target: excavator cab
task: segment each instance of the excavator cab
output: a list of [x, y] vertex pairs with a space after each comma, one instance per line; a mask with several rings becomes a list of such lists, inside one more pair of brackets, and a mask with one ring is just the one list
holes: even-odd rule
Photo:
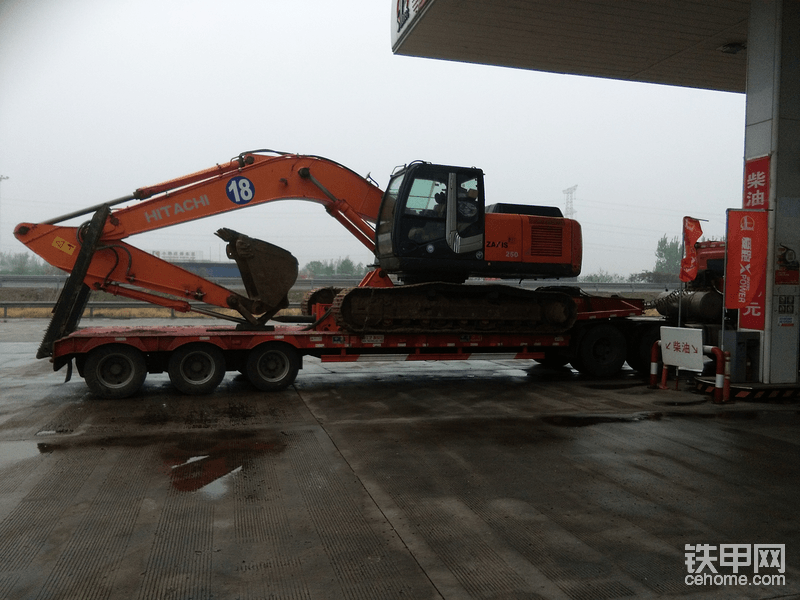
[[420, 162], [415, 162], [394, 173], [383, 197], [376, 230], [376, 253], [380, 266], [389, 272], [398, 273], [406, 283], [433, 281], [463, 282], [483, 261], [485, 206], [482, 170], [473, 168], [453, 167]]
[[565, 218], [557, 207], [502, 203], [485, 206], [483, 171], [479, 169], [439, 165], [422, 162], [414, 162], [394, 172], [383, 197], [376, 228], [376, 254], [379, 266], [385, 271], [396, 274], [406, 283], [420, 283], [436, 281], [462, 283], [471, 276], [502, 278], [574, 277], [581, 273], [582, 243], [580, 226], [576, 221]]

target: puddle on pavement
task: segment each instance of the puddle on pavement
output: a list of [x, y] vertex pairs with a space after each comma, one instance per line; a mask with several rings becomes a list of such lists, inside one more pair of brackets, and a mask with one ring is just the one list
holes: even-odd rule
[[628, 415], [564, 415], [548, 416], [542, 417], [542, 421], [549, 424], [561, 427], [582, 427], [606, 423], [629, 423], [647, 420], [660, 420], [663, 415], [660, 413], [639, 413]]
[[778, 414], [787, 414], [763, 411], [765, 412], [740, 410], [738, 411], [725, 411], [714, 413], [688, 413], [674, 412], [666, 413], [669, 417], [684, 418], [713, 419], [737, 421], [748, 420], [755, 420]]
[[583, 387], [590, 389], [601, 390], [607, 390], [612, 391], [646, 387], [646, 383], [642, 381], [636, 381], [634, 382], [617, 382], [584, 384]]
[[[243, 466], [238, 466], [231, 471], [220, 476], [203, 485], [195, 490], [187, 490], [190, 491], [196, 491], [213, 500], [218, 499], [224, 496], [228, 493], [231, 481], [234, 475], [242, 470]], [[191, 462], [200, 461], [210, 457], [192, 457], [186, 464]], [[178, 465], [171, 467], [174, 469], [182, 467], [184, 465]], [[198, 483], [203, 483], [199, 479]]]
[[582, 415], [554, 415], [542, 417], [542, 422], [561, 427], [582, 427], [610, 423], [633, 423], [647, 421], [660, 421], [664, 419], [688, 419], [711, 420], [746, 421], [772, 418], [785, 419], [787, 414], [797, 417], [800, 413], [788, 413], [781, 411], [730, 410], [715, 412], [685, 412], [675, 411], [638, 413], [623, 415], [600, 414]]
[[[254, 460], [259, 460], [267, 456], [282, 453], [287, 446], [282, 438], [265, 439], [253, 433], [236, 431], [223, 431], [213, 433], [172, 436], [160, 455], [160, 460], [154, 466], [166, 474], [172, 487], [181, 492], [199, 492], [210, 499], [217, 499], [228, 493], [231, 480], [237, 473], [248, 468]], [[161, 444], [163, 438], [156, 436], [123, 436], [57, 441], [51, 443], [31, 442], [0, 442], [0, 469], [10, 463], [42, 454], [89, 448], [102, 448], [107, 449], [140, 447]]]
[[230, 481], [234, 474], [247, 468], [252, 461], [267, 455], [282, 453], [286, 445], [280, 440], [273, 441], [250, 439], [224, 434], [215, 436], [191, 437], [165, 449], [161, 456], [163, 463], [168, 470], [171, 485], [174, 489], [184, 492], [200, 492], [212, 499], [220, 498], [228, 492]]
[[548, 382], [569, 381], [576, 379], [577, 375], [568, 367], [558, 367], [554, 368], [539, 364], [536, 364], [526, 370], [526, 374], [529, 379], [544, 383]]
[[6, 441], [0, 443], [0, 469], [11, 465], [17, 462], [38, 456], [43, 453], [47, 453], [47, 450], [42, 448], [43, 444], [29, 441]]
[[653, 404], [661, 406], [687, 406], [703, 404], [709, 401], [708, 398], [703, 398], [696, 400], [687, 400], [665, 401], [659, 400], [653, 401]]

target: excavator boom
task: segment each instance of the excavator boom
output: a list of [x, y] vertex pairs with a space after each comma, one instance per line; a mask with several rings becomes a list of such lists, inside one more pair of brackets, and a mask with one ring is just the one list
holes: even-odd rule
[[[76, 327], [88, 294], [82, 287], [143, 300], [182, 311], [210, 312], [189, 304], [192, 300], [218, 307], [236, 309], [246, 322], [259, 326], [287, 304], [286, 295], [297, 277], [297, 262], [291, 254], [277, 247], [230, 230], [221, 230], [217, 234], [228, 242], [228, 255], [237, 261], [248, 293], [247, 298], [123, 242], [129, 236], [272, 201], [294, 199], [319, 203], [370, 250], [374, 249], [374, 224], [377, 219], [383, 192], [374, 184], [342, 165], [321, 157], [261, 151], [243, 153], [225, 164], [156, 185], [137, 189], [132, 195], [39, 224], [23, 223], [14, 228], [16, 238], [49, 263], [73, 275], [61, 295], [70, 298], [68, 315], [60, 317], [54, 335], [63, 335]], [[79, 227], [58, 224], [68, 219], [93, 213], [92, 219]], [[140, 199], [136, 204], [110, 211], [109, 205]], [[47, 335], [39, 354], [47, 354]], [[213, 315], [227, 318], [223, 314], [211, 311]]]

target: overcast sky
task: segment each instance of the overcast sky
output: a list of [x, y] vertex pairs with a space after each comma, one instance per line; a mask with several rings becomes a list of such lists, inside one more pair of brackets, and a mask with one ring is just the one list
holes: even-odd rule
[[[391, 54], [390, 25], [394, 0], [239, 0], [232, 3], [207, 0], [5, 0], [0, 3], [0, 174], [10, 178], [0, 183], [0, 251], [24, 251], [11, 233], [18, 222], [36, 222], [128, 194], [137, 189], [223, 162], [243, 151], [262, 148], [326, 156], [375, 179], [383, 188], [393, 167], [416, 159], [484, 168], [487, 201], [565, 206], [563, 190], [577, 184], [575, 210], [584, 232], [584, 275], [602, 270], [625, 274], [653, 268], [658, 238], [679, 235], [684, 214], [710, 220], [702, 225], [710, 236], [723, 237], [726, 207], [741, 207], [745, 95], [614, 81], [395, 56]], [[196, 251], [213, 260], [224, 256], [223, 243], [212, 234], [223, 225], [279, 245], [293, 252], [300, 262], [349, 256], [356, 262], [370, 262], [371, 255], [316, 204], [292, 202], [268, 204], [128, 239], [145, 250]]]

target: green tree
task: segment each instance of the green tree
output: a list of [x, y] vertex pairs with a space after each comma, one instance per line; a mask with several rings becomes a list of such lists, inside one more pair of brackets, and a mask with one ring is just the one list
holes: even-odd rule
[[680, 238], [676, 236], [669, 240], [666, 233], [658, 242], [655, 254], [656, 260], [653, 272], [660, 273], [678, 274], [682, 257], [682, 251]]
[[303, 276], [310, 278], [325, 276], [361, 277], [366, 274], [367, 268], [363, 263], [355, 263], [348, 257], [343, 258], [312, 261], [306, 264], [300, 271]]
[[336, 267], [336, 274], [338, 275], [349, 276], [356, 275], [356, 266], [354, 262], [348, 257], [343, 259], [339, 259], [338, 263]]
[[308, 263], [302, 268], [301, 273], [305, 276], [310, 278], [329, 275], [333, 275], [333, 267], [330, 261], [312, 261]]

